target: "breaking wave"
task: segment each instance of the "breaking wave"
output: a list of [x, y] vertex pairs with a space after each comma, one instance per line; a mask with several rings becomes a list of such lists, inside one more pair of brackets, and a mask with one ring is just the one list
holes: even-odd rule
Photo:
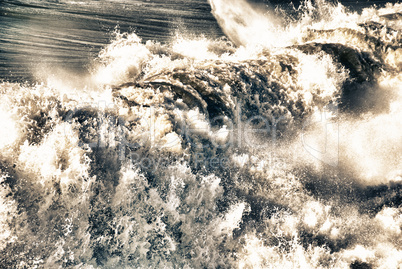
[[343, 6], [322, 1], [306, 2], [289, 16], [281, 9], [262, 10], [240, 0], [232, 1], [210, 0], [212, 11], [227, 37], [215, 40], [202, 37], [176, 36], [171, 43], [144, 42], [134, 33], [116, 33], [113, 41], [100, 52], [88, 77], [70, 76], [49, 76], [47, 80], [36, 84], [3, 82], [0, 86], [0, 164], [1, 174], [0, 197], [0, 265], [5, 268], [315, 268], [399, 268], [402, 264], [402, 213], [401, 209], [402, 151], [402, 37], [401, 4], [387, 4], [384, 8], [369, 7], [360, 13], [349, 11]]

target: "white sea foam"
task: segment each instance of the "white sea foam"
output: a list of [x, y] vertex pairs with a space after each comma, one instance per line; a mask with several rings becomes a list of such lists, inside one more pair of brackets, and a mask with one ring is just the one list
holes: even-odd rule
[[116, 34], [115, 40], [102, 50], [92, 69], [92, 75], [81, 83], [65, 84], [66, 78], [53, 77], [45, 83], [30, 86], [4, 82], [0, 85], [1, 162], [0, 201], [0, 250], [5, 261], [17, 268], [58, 267], [91, 268], [200, 268], [204, 267], [275, 268], [349, 268], [351, 264], [379, 268], [401, 266], [401, 225], [400, 194], [402, 151], [401, 98], [400, 27], [397, 21], [388, 19], [380, 15], [401, 11], [401, 4], [365, 9], [361, 14], [349, 12], [342, 6], [319, 1], [314, 5], [308, 2], [299, 12], [299, 20], [275, 19], [278, 13], [272, 10], [267, 14], [240, 0], [232, 1], [210, 0], [212, 9], [226, 34], [236, 45], [224, 39], [190, 38], [178, 35], [171, 43], [144, 42], [135, 34]]

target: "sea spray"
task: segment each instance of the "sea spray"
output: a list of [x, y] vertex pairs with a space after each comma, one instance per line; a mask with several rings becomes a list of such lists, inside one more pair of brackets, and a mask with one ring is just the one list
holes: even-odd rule
[[[66, 84], [54, 77], [46, 83], [26, 84], [3, 82], [1, 86], [1, 125], [8, 133], [0, 140], [1, 200], [0, 264], [4, 267], [25, 268], [160, 268], [238, 267], [243, 268], [346, 268], [351, 267], [396, 268], [401, 265], [401, 144], [400, 107], [401, 101], [400, 24], [388, 14], [401, 12], [401, 5], [389, 5], [383, 9], [369, 8], [359, 14], [348, 11], [340, 5], [317, 2], [318, 6], [306, 5], [299, 20], [287, 27], [279, 26], [274, 30], [289, 39], [266, 43], [242, 35], [243, 30], [236, 30], [236, 39], [227, 31], [228, 39], [188, 38], [179, 35], [170, 43], [144, 42], [135, 34], [119, 34], [100, 54], [82, 88]], [[214, 1], [215, 15], [225, 14], [226, 19], [235, 18], [226, 14], [235, 7]], [[248, 12], [259, 15], [252, 18], [263, 24], [268, 18], [250, 6]], [[332, 16], [315, 16], [319, 10]]]

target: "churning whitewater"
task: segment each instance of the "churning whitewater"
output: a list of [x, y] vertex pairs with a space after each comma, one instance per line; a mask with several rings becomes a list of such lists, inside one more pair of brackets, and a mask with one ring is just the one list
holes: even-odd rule
[[194, 33], [177, 33], [168, 42], [144, 41], [134, 32], [115, 31], [113, 39], [92, 62], [87, 75], [37, 70], [37, 80], [26, 82], [3, 81], [0, 85], [0, 268], [402, 268], [402, 5], [389, 3], [382, 7], [366, 7], [358, 12], [349, 10], [341, 4], [319, 0], [303, 3], [297, 8], [272, 7], [266, 8], [241, 0], [209, 0], [211, 11], [226, 36], [213, 38]]

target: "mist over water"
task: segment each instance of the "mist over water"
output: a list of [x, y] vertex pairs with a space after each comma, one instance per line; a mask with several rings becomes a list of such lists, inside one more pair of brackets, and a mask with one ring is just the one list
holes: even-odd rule
[[[236, 0], [178, 1], [5, 1], [1, 3], [1, 18], [5, 24], [1, 31], [0, 138], [0, 268], [400, 268], [402, 264], [402, 153], [402, 4], [394, 3], [365, 7], [324, 1], [305, 2], [293, 7], [285, 3], [267, 5], [253, 1]], [[114, 29], [118, 20], [121, 29]]]

